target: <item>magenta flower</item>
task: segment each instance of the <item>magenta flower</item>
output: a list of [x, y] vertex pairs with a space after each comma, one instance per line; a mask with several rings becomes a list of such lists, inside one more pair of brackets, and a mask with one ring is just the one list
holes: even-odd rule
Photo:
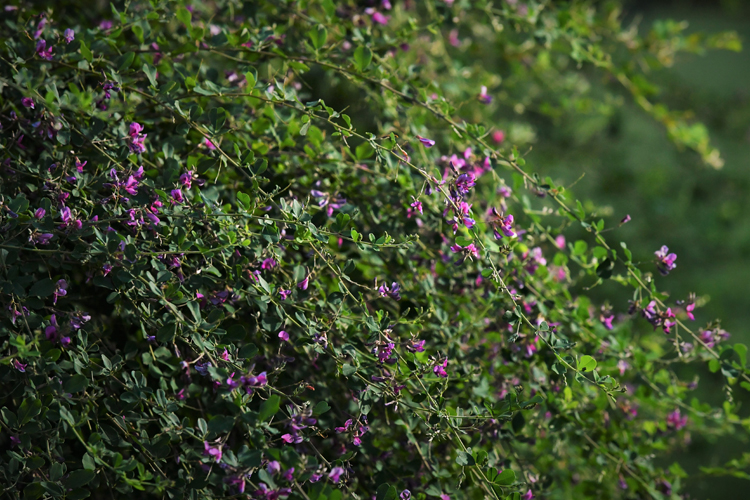
[[657, 258], [657, 266], [661, 274], [665, 276], [672, 270], [676, 267], [675, 261], [677, 257], [675, 253], [669, 253], [668, 254], [669, 250], [667, 246], [662, 246], [660, 250], [656, 251], [655, 254]]
[[565, 249], [566, 241], [565, 236], [563, 235], [558, 235], [555, 239], [555, 246], [560, 249]]
[[480, 93], [478, 96], [479, 101], [483, 103], [484, 104], [489, 104], [492, 102], [493, 98], [492, 96], [487, 94], [487, 87], [485, 86], [481, 86]]
[[531, 500], [535, 497], [534, 496], [531, 490], [529, 488], [528, 491], [523, 495], [521, 496], [522, 500]]
[[13, 361], [13, 365], [15, 369], [16, 369], [20, 372], [24, 373], [26, 368], [29, 364], [22, 364], [18, 359], [14, 359]]
[[288, 342], [289, 340], [289, 334], [285, 331], [283, 330], [278, 333], [279, 340], [280, 339], [285, 342]]
[[425, 340], [419, 340], [413, 339], [409, 341], [411, 342], [405, 347], [411, 352], [423, 352], [424, 350]]
[[272, 269], [277, 266], [277, 262], [272, 258], [267, 258], [263, 260], [261, 265], [261, 269], [265, 270], [269, 270]]
[[302, 290], [307, 290], [307, 289], [309, 285], [309, 280], [310, 276], [308, 274], [302, 281], [297, 284], [297, 287], [301, 289]]
[[281, 289], [279, 291], [280, 296], [282, 301], [286, 300], [292, 292], [291, 290]]
[[48, 60], [53, 60], [52, 47], [46, 48], [46, 42], [44, 39], [40, 39], [37, 43], [36, 47], [36, 51], [37, 55], [43, 59]]
[[505, 135], [504, 131], [500, 130], [498, 130], [493, 132], [492, 137], [493, 141], [497, 144], [501, 144], [505, 139]]
[[631, 222], [631, 217], [628, 213], [622, 220], [621, 218], [620, 225], [622, 225], [628, 223], [630, 220]]
[[210, 150], [215, 150], [217, 149], [215, 145], [207, 138], [205, 138], [204, 141], [204, 145]]
[[32, 109], [35, 109], [35, 107], [33, 99], [28, 97], [24, 97], [26, 98], [22, 98], [21, 102], [24, 107]]
[[372, 11], [366, 13], [370, 14], [373, 21], [374, 22], [381, 25], [387, 25], [389, 18], [390, 17], [386, 16], [379, 12], [371, 9], [366, 9]]
[[613, 328], [612, 322], [614, 318], [614, 315], [610, 313], [606, 314], [602, 313], [600, 316], [600, 320], [601, 322], [607, 330], [612, 330]]
[[411, 494], [410, 490], [406, 489], [400, 493], [400, 499], [403, 500], [410, 500], [411, 498]]
[[34, 216], [37, 219], [41, 219], [46, 215], [46, 211], [45, 209], [40, 207], [35, 211]]
[[679, 408], [676, 408], [672, 413], [668, 414], [666, 423], [668, 428], [673, 430], [678, 431], [685, 427], [687, 424], [688, 420], [687, 416], [682, 417]]
[[145, 152], [146, 150], [144, 142], [148, 134], [141, 134], [143, 128], [140, 124], [136, 122], [132, 122], [129, 127], [129, 132], [128, 145], [131, 153], [140, 154]]
[[430, 139], [424, 138], [418, 135], [417, 136], [418, 140], [427, 148], [431, 148], [435, 145], [435, 141]]
[[449, 495], [442, 493], [440, 496], [440, 500], [451, 500]]
[[462, 255], [456, 263], [456, 265], [460, 265], [464, 262], [466, 258], [472, 259], [472, 257], [479, 259], [480, 257], [479, 251], [473, 243], [472, 243], [465, 247], [455, 244], [450, 247], [452, 252], [457, 253], [461, 253]]
[[630, 366], [624, 359], [620, 359], [616, 365], [618, 369], [621, 376], [623, 375]]
[[417, 200], [414, 201], [414, 202], [409, 205], [415, 210], [419, 212], [419, 214], [423, 214], [423, 206], [421, 201]]
[[178, 203], [183, 203], [184, 201], [184, 197], [181, 190], [177, 189], [173, 189], [170, 193], [173, 199]]
[[87, 161], [81, 162], [80, 162], [78, 158], [76, 158], [75, 165], [78, 172], [81, 173], [83, 172], [83, 168], [87, 163]]
[[336, 466], [332, 469], [329, 474], [328, 477], [332, 482], [337, 483], [340, 481], [340, 477], [345, 473], [345, 470], [341, 467]]
[[693, 312], [695, 307], [695, 303], [691, 303], [686, 306], [686, 314], [689, 319], [693, 321], [695, 320], [695, 318]]
[[302, 442], [303, 438], [302, 437], [298, 435], [293, 435], [288, 433], [283, 435], [282, 434], [281, 438], [286, 444], [298, 443]]
[[222, 451], [220, 446], [212, 446], [206, 441], [204, 441], [204, 447], [203, 456], [209, 456], [214, 458], [216, 463], [220, 462], [222, 458]]
[[75, 33], [73, 29], [67, 28], [64, 32], [64, 39], [68, 45], [70, 43], [74, 40], [75, 36]]
[[442, 364], [438, 364], [433, 368], [433, 372], [438, 376], [442, 378], [446, 378], [449, 376], [448, 375], [445, 369], [446, 368], [448, 363], [448, 359], [446, 358], [443, 362]]
[[668, 308], [664, 316], [663, 321], [663, 330], [666, 334], [670, 333], [670, 328], [674, 326], [677, 322], [671, 318], [675, 318], [675, 316], [671, 309], [672, 308]]

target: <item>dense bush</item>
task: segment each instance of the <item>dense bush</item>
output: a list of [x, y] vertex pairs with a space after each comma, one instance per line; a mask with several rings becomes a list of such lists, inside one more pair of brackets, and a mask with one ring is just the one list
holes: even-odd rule
[[[663, 22], [645, 36], [622, 26], [618, 4], [464, 1], [347, 2], [218, 0], [187, 5], [157, 0], [115, 5], [105, 20], [64, 8], [4, 7], [0, 71], [1, 182], [2, 394], [0, 476], [8, 498], [245, 498], [513, 498], [679, 498], [688, 474], [659, 458], [689, 442], [691, 433], [744, 437], [750, 422], [739, 418], [732, 391], [750, 389], [745, 346], [731, 343], [719, 322], [699, 318], [701, 301], [682, 290], [671, 296], [657, 288], [677, 266], [668, 248], [630, 249], [615, 237], [627, 214], [604, 217], [551, 178], [539, 178], [518, 150], [543, 139], [522, 119], [526, 112], [554, 123], [571, 114], [606, 115], [621, 102], [620, 88], [663, 125], [678, 147], [690, 147], [711, 168], [723, 163], [702, 125], [653, 101], [644, 69], [670, 64], [676, 52], [738, 47], [733, 35], [685, 36], [681, 23]], [[725, 377], [726, 400], [717, 408], [690, 396], [698, 380], [686, 379], [684, 367], [701, 362]], [[630, 303], [609, 302], [599, 290], [608, 282], [633, 290]], [[702, 471], [744, 477], [747, 456]], [[588, 81], [608, 79], [613, 93], [595, 95]]]

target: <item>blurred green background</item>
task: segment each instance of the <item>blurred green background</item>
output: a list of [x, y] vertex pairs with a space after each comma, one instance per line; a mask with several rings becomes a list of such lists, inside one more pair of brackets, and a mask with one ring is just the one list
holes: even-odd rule
[[[677, 267], [666, 279], [656, 275], [658, 288], [665, 291], [681, 291], [670, 299], [685, 299], [690, 291], [711, 299], [696, 314], [697, 326], [721, 317], [723, 327], [733, 335], [729, 342], [749, 343], [750, 301], [750, 55], [750, 2], [736, 1], [647, 1], [626, 3], [626, 20], [639, 20], [642, 34], [658, 19], [688, 20], [690, 32], [737, 31], [744, 44], [743, 52], [712, 51], [702, 55], [680, 54], [672, 68], [651, 73], [648, 78], [660, 88], [652, 100], [665, 103], [674, 110], [694, 110], [696, 118], [708, 127], [713, 144], [720, 149], [726, 165], [720, 171], [704, 166], [695, 152], [678, 150], [669, 140], [664, 129], [637, 106], [623, 89], [623, 105], [617, 107], [611, 116], [578, 116], [565, 120], [565, 128], [538, 125], [538, 140], [528, 158], [533, 168], [568, 186], [585, 173], [573, 189], [575, 194], [611, 211], [608, 226], [630, 213], [632, 221], [609, 236], [610, 241], [626, 241], [636, 257], [648, 261], [662, 244], [678, 254]], [[694, 436], [679, 460], [691, 477], [687, 480], [692, 499], [750, 499], [748, 482], [737, 478], [701, 479], [698, 467], [717, 465], [750, 450], [750, 444], [728, 439], [713, 443], [701, 436]], [[720, 402], [725, 397], [721, 377], [700, 369], [701, 382], [695, 394], [700, 400]], [[602, 294], [610, 297], [630, 293], [612, 282], [603, 287]], [[750, 398], [744, 397], [744, 410], [740, 414], [747, 418]], [[602, 87], [616, 88], [616, 82], [608, 82], [599, 77]], [[614, 308], [622, 313], [626, 306], [619, 301]], [[598, 82], [593, 71], [588, 81]], [[739, 390], [733, 391], [736, 398], [743, 396]]]

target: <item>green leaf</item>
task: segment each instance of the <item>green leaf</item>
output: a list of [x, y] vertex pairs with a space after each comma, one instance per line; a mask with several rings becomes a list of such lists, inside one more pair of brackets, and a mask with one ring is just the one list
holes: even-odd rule
[[146, 63], [144, 63], [142, 67], [143, 72], [145, 73], [150, 83], [154, 88], [158, 88], [156, 77], [156, 69], [152, 66]]
[[596, 368], [597, 364], [596, 360], [592, 357], [588, 355], [584, 355], [579, 359], [578, 366], [579, 370], [584, 372], [588, 371], [592, 371]]
[[317, 403], [313, 411], [314, 415], [320, 415], [330, 410], [330, 407], [328, 403], [324, 401], [320, 401], [322, 402]]
[[80, 42], [80, 47], [81, 55], [90, 63], [92, 62], [93, 58], [93, 56], [91, 52], [82, 39]]
[[115, 64], [118, 65], [118, 72], [121, 73], [127, 70], [132, 64], [135, 58], [135, 52], [130, 51], [117, 58]]
[[739, 356], [741, 362], [741, 366], [745, 366], [746, 362], [746, 358], [748, 347], [743, 344], [738, 343], [734, 345], [734, 349], [737, 353]]
[[138, 39], [141, 43], [144, 43], [144, 34], [143, 29], [141, 26], [137, 25], [133, 25], [131, 28], [133, 32]]
[[192, 17], [191, 13], [184, 7], [179, 7], [176, 12], [176, 18], [189, 29], [192, 25], [191, 21]]
[[40, 413], [42, 405], [41, 401], [37, 399], [25, 399], [21, 404], [18, 409], [17, 415], [19, 427], [24, 425], [30, 421]]
[[395, 487], [390, 485], [386, 483], [383, 483], [377, 488], [376, 493], [376, 500], [396, 500], [397, 496], [397, 491]]
[[507, 486], [512, 484], [516, 481], [516, 477], [515, 472], [511, 469], [505, 469], [498, 475], [494, 478], [493, 483], [502, 486]]
[[372, 60], [373, 55], [371, 50], [365, 46], [359, 46], [355, 51], [353, 56], [356, 68], [361, 72], [364, 72], [369, 66]]
[[66, 488], [71, 489], [82, 487], [90, 482], [94, 479], [96, 475], [95, 471], [84, 469], [80, 469], [70, 473], [67, 479], [66, 478], [63, 482]]
[[314, 48], [317, 50], [321, 49], [325, 44], [327, 40], [328, 34], [326, 28], [322, 26], [318, 26], [317, 30], [314, 29], [309, 31], [308, 34]]
[[73, 393], [79, 392], [83, 390], [87, 387], [88, 383], [88, 378], [80, 374], [76, 374], [69, 379], [65, 383], [63, 387], [66, 392]]
[[45, 278], [37, 282], [33, 285], [29, 291], [29, 296], [42, 297], [46, 297], [52, 295], [55, 291], [57, 287], [56, 282], [49, 278]]
[[255, 344], [250, 343], [245, 345], [240, 349], [238, 354], [239, 358], [244, 359], [252, 358], [258, 353], [258, 349]]
[[476, 464], [474, 457], [470, 454], [464, 451], [458, 451], [455, 461], [458, 465], [465, 466], [472, 466]]
[[201, 317], [200, 306], [198, 302], [196, 301], [191, 301], [186, 304], [186, 305], [197, 322], [201, 322]]
[[277, 413], [279, 409], [281, 400], [280, 396], [274, 394], [269, 397], [261, 406], [259, 412], [259, 421], [265, 421], [269, 419]]

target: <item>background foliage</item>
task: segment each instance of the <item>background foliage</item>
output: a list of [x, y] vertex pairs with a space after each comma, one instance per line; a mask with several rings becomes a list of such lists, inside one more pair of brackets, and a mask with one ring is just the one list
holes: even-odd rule
[[[677, 498], [709, 477], [746, 478], [747, 455], [712, 452], [699, 468], [683, 455], [692, 442], [744, 442], [748, 425], [739, 403], [749, 388], [745, 347], [722, 328], [709, 295], [732, 289], [720, 278], [708, 291], [690, 289], [708, 280], [686, 263], [706, 252], [713, 260], [742, 251], [742, 237], [715, 249], [694, 240], [721, 243], [742, 205], [743, 183], [723, 181], [721, 191], [707, 188], [732, 170], [691, 110], [715, 128], [718, 117], [742, 129], [744, 108], [724, 100], [733, 112], [708, 114], [671, 73], [658, 71], [684, 53], [740, 48], [733, 32], [690, 33], [679, 21], [657, 21], [647, 30], [617, 3], [456, 2], [442, 2], [131, 2], [81, 16], [64, 5], [4, 8], [0, 106], [2, 130], [2, 363], [1, 476], [8, 498], [116, 498], [128, 494], [159, 498], [287, 497], [618, 498]], [[653, 256], [663, 243], [678, 251], [677, 269]], [[724, 199], [717, 216], [709, 200]]]

